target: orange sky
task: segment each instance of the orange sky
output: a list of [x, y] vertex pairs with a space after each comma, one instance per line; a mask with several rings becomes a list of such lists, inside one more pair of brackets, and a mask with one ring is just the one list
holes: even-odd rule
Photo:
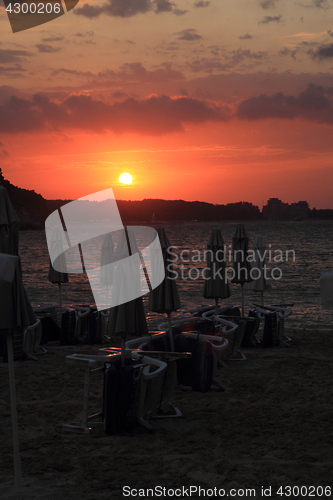
[[[194, 200], [222, 203], [249, 201], [261, 207], [269, 197], [278, 197], [287, 203], [306, 199], [313, 208], [333, 208], [332, 186], [333, 182], [333, 45], [332, 0], [285, 1], [281, 0], [210, 0], [93, 0], [86, 5], [83, 0], [69, 13], [41, 26], [12, 34], [4, 7], [0, 7], [0, 163], [5, 177], [18, 186], [33, 189], [47, 198], [76, 198], [112, 186], [117, 199], [160, 198]], [[129, 172], [134, 177], [132, 186], [121, 186], [117, 179], [122, 172]]]

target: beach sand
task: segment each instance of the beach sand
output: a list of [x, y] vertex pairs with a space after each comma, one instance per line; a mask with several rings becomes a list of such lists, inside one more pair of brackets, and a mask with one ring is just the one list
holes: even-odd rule
[[[18, 403], [18, 419], [24, 487], [19, 491], [14, 489], [13, 455], [8, 370], [7, 364], [0, 365], [1, 383], [1, 424], [0, 431], [1, 447], [0, 498], [8, 500], [53, 499], [71, 500], [75, 499], [96, 500], [124, 498], [121, 489], [127, 485], [133, 488], [151, 488], [158, 485], [168, 488], [199, 486], [206, 488], [256, 488], [256, 498], [262, 498], [261, 487], [272, 487], [271, 498], [285, 498], [275, 494], [278, 486], [332, 486], [333, 471], [332, 390], [332, 332], [288, 331], [292, 341], [289, 347], [244, 350], [248, 360], [228, 362], [229, 368], [218, 367], [217, 378], [228, 388], [224, 393], [213, 389], [205, 394], [177, 389], [173, 401], [183, 412], [183, 418], [153, 420], [153, 434], [139, 426], [127, 433], [111, 436], [96, 427], [91, 435], [80, 435], [63, 432], [62, 424], [74, 421], [82, 409], [83, 393], [83, 370], [65, 363], [65, 355], [76, 352], [97, 353], [98, 346], [69, 346], [47, 345], [48, 353], [35, 361], [15, 361], [15, 368]], [[102, 387], [100, 374], [97, 374], [91, 389], [91, 406], [99, 405]]]

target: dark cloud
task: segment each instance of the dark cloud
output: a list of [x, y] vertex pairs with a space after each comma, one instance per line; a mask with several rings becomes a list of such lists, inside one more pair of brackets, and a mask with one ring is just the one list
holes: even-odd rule
[[321, 9], [325, 9], [330, 8], [330, 6], [328, 0], [314, 0], [313, 3], [313, 7]]
[[327, 45], [322, 45], [317, 49], [314, 51], [310, 50], [308, 53], [314, 58], [321, 59], [321, 60], [333, 58], [333, 44], [325, 44]]
[[328, 30], [327, 32], [332, 38], [333, 36], [333, 32], [330, 30]]
[[152, 9], [152, 5], [150, 0], [108, 0], [108, 2], [102, 6], [93, 6], [85, 3], [82, 7], [78, 7], [73, 11], [77, 15], [82, 15], [89, 18], [93, 18], [97, 17], [102, 14], [115, 17], [130, 17], [140, 13], [145, 13]]
[[91, 19], [99, 17], [102, 14], [114, 17], [121, 17], [125, 18], [134, 16], [138, 14], [143, 14], [152, 10], [157, 14], [168, 12], [171, 12], [176, 15], [179, 16], [183, 15], [189, 11], [178, 9], [175, 3], [169, 0], [108, 0], [104, 5], [92, 5], [85, 3], [82, 7], [78, 7], [73, 11], [77, 15], [81, 15]]
[[154, 5], [155, 3], [155, 12], [157, 13], [166, 12], [170, 12], [173, 10], [174, 4], [175, 3], [168, 1], [170, 0], [155, 0]]
[[53, 70], [51, 73], [52, 76], [56, 76], [60, 74], [64, 74], [81, 77], [90, 78], [97, 76], [88, 71], [89, 72], [86, 72], [78, 70], [63, 68], [60, 68]]
[[138, 63], [126, 63], [122, 65], [118, 71], [108, 69], [98, 73], [97, 75], [97, 82], [104, 81], [110, 81], [139, 82], [151, 82], [175, 80], [184, 80], [185, 78], [183, 74], [177, 70], [173, 70], [171, 63], [166, 63], [157, 69], [151, 70], [147, 70], [141, 63], [137, 62]]
[[275, 2], [278, 0], [262, 0], [260, 3], [261, 7], [264, 9], [274, 8], [275, 6]]
[[308, 88], [297, 96], [289, 95], [280, 92], [273, 95], [269, 96], [263, 94], [259, 96], [250, 98], [240, 103], [237, 112], [237, 117], [241, 119], [245, 119], [250, 121], [273, 118], [274, 119], [287, 119], [291, 120], [300, 118], [319, 123], [333, 124], [333, 88], [326, 88], [309, 84]]
[[35, 44], [36, 47], [40, 53], [52, 53], [60, 51], [62, 49], [59, 47], [53, 47], [52, 45], [44, 44]]
[[51, 36], [40, 39], [42, 40], [42, 42], [50, 43], [59, 41], [63, 41], [64, 40], [64, 36], [60, 35], [56, 36], [57, 35], [51, 35]]
[[202, 8], [210, 6], [211, 2], [207, 0], [208, 1], [200, 0], [194, 3], [194, 5], [195, 8]]
[[114, 92], [111, 94], [113, 98], [118, 99], [123, 99], [129, 96], [125, 93], [118, 90], [119, 91]]
[[30, 100], [17, 98], [13, 96], [0, 106], [0, 132], [7, 133], [32, 132], [42, 130], [60, 130], [73, 128], [98, 133], [109, 131], [119, 134], [130, 132], [146, 135], [160, 135], [183, 130], [185, 124], [197, 124], [210, 121], [215, 122], [224, 122], [230, 118], [230, 109], [225, 106], [220, 106], [207, 102], [185, 97], [175, 98], [163, 95], [158, 97], [154, 96], [144, 100], [139, 100], [131, 98], [111, 104], [98, 100], [94, 100], [91, 96], [82, 94], [69, 96], [62, 102], [53, 102], [46, 95], [37, 94]]
[[179, 91], [179, 95], [186, 97], [188, 97], [188, 91], [186, 89], [182, 88], [180, 88]]
[[264, 59], [267, 58], [268, 54], [266, 51], [263, 51], [253, 52], [249, 49], [245, 50], [239, 49], [238, 50], [234, 50], [229, 53], [229, 57], [231, 61], [238, 63], [243, 61], [247, 59], [250, 60], [254, 60], [259, 61]]
[[25, 72], [26, 70], [19, 64], [14, 65], [16, 66], [0, 66], [0, 73], [6, 73], [21, 72]]
[[9, 154], [4, 148], [4, 144], [0, 139], [0, 158], [2, 158], [3, 159], [8, 157], [9, 155]]
[[31, 55], [28, 51], [24, 50], [16, 50], [4, 49], [0, 49], [0, 63], [4, 64], [9, 63], [21, 62], [25, 60], [27, 56]]
[[215, 57], [210, 59], [208, 58], [203, 58], [197, 59], [187, 64], [193, 72], [203, 72], [212, 73], [216, 71], [218, 72], [222, 72], [230, 70], [239, 64], [249, 60], [252, 64], [258, 62], [267, 58], [268, 53], [263, 51], [253, 52], [249, 49], [245, 50], [239, 49], [231, 51], [220, 53], [220, 50], [215, 49]]
[[173, 12], [174, 15], [180, 16], [184, 15], [190, 11], [186, 10], [181, 10], [177, 8], [174, 8], [172, 12]]
[[84, 33], [80, 32], [75, 33], [73, 36], [81, 38], [91, 37], [94, 36], [94, 31], [88, 31]]
[[285, 48], [279, 51], [279, 55], [284, 56], [289, 56], [296, 60], [296, 55], [298, 51], [298, 48], [292, 49], [285, 47]]
[[174, 80], [184, 80], [185, 78], [181, 72], [173, 69], [170, 63], [166, 63], [159, 68], [149, 71], [140, 62], [136, 63], [126, 63], [121, 66], [118, 71], [111, 69], [106, 69], [97, 73], [92, 73], [89, 71], [81, 71], [73, 69], [63, 68], [54, 69], [51, 74], [53, 76], [64, 74], [87, 78], [90, 82], [96, 85], [107, 82], [125, 82], [129, 83], [146, 82], [152, 82]]
[[9, 153], [4, 149], [0, 147], [0, 158], [4, 159], [5, 158], [9, 157]]
[[261, 24], [267, 24], [273, 22], [281, 22], [282, 20], [282, 16], [280, 15], [278, 16], [266, 16], [261, 20], [257, 23], [260, 25]]
[[216, 71], [217, 72], [222, 72], [230, 70], [232, 66], [229, 62], [223, 62], [218, 58], [211, 58], [213, 59], [205, 58], [200, 58], [188, 63], [187, 63], [192, 72], [196, 73], [201, 72], [205, 72], [211, 74]]
[[12, 95], [21, 96], [21, 92], [17, 89], [15, 87], [6, 85], [2, 85], [1, 87], [0, 85], [0, 103], [3, 102], [7, 101]]
[[202, 36], [197, 34], [197, 30], [195, 29], [186, 29], [174, 34], [179, 35], [178, 40], [194, 41], [202, 39]]
[[73, 11], [75, 15], [81, 15], [90, 19], [96, 18], [100, 16], [104, 11], [105, 13], [104, 7], [98, 6], [94, 6], [87, 4], [85, 4], [81, 7], [77, 7]]
[[63, 68], [59, 68], [52, 71], [51, 75], [54, 76], [61, 74], [65, 74], [73, 76], [82, 77], [86, 78], [92, 87], [99, 86], [101, 83], [106, 84], [106, 83], [110, 84], [115, 83], [119, 86], [119, 82], [130, 83], [155, 82], [162, 82], [174, 80], [178, 81], [185, 79], [184, 75], [177, 70], [173, 70], [171, 63], [165, 63], [153, 70], [148, 70], [139, 62], [134, 63], [124, 63], [118, 70], [106, 69], [96, 74], [89, 72], [84, 72], [79, 70]]
[[247, 33], [245, 35], [237, 37], [240, 39], [243, 40], [253, 39], [253, 36]]
[[311, 3], [305, 4], [301, 2], [296, 3], [296, 5], [303, 7], [310, 8], [326, 9], [330, 9], [331, 7], [328, 0], [312, 0]]
[[173, 2], [169, 0], [154, 0], [153, 3], [155, 7], [155, 9], [154, 10], [156, 14], [167, 12], [171, 12], [175, 15], [180, 16], [184, 15], [189, 11], [187, 10], [182, 10], [177, 8], [174, 2]]

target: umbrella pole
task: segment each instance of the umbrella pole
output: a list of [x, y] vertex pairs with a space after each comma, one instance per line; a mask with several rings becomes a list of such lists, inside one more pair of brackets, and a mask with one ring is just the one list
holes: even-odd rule
[[121, 341], [121, 366], [124, 366], [125, 364], [125, 338], [122, 338]]
[[58, 283], [59, 293], [59, 306], [60, 310], [59, 315], [59, 325], [61, 329], [62, 319], [62, 304], [61, 287], [61, 283]]
[[215, 313], [217, 316], [218, 312], [218, 298], [215, 298]]
[[263, 306], [264, 305], [263, 292], [262, 290], [261, 292], [261, 306]]
[[244, 291], [243, 286], [244, 286], [242, 282], [241, 284], [241, 288], [242, 304], [242, 316], [244, 316]]
[[[218, 298], [215, 298], [215, 314], [217, 317], [218, 313]], [[216, 321], [213, 323], [217, 323], [217, 319]]]
[[8, 361], [9, 377], [10, 387], [11, 403], [12, 423], [13, 435], [14, 457], [15, 485], [17, 487], [22, 487], [22, 480], [21, 461], [19, 447], [19, 437], [18, 432], [17, 411], [16, 394], [15, 379], [14, 362], [13, 349], [13, 341], [12, 336], [8, 330], [7, 337], [7, 349]]
[[167, 313], [168, 317], [169, 333], [170, 345], [171, 351], [174, 352], [174, 345], [172, 329], [171, 316], [170, 312]]

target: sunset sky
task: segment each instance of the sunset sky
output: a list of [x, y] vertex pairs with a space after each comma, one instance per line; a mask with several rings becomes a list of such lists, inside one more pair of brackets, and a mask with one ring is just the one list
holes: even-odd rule
[[[3, 5], [0, 1], [0, 166], [6, 179], [21, 187], [34, 190], [47, 198], [74, 199], [102, 189], [113, 188], [116, 199], [140, 200], [146, 198], [197, 200], [221, 204], [242, 201], [252, 202], [260, 207], [272, 196], [287, 202], [307, 200], [312, 208], [333, 208], [333, 0], [87, 0], [83, 0], [69, 13], [41, 26], [13, 34]], [[134, 180], [130, 186], [121, 185], [117, 179], [122, 172], [129, 172]]]

